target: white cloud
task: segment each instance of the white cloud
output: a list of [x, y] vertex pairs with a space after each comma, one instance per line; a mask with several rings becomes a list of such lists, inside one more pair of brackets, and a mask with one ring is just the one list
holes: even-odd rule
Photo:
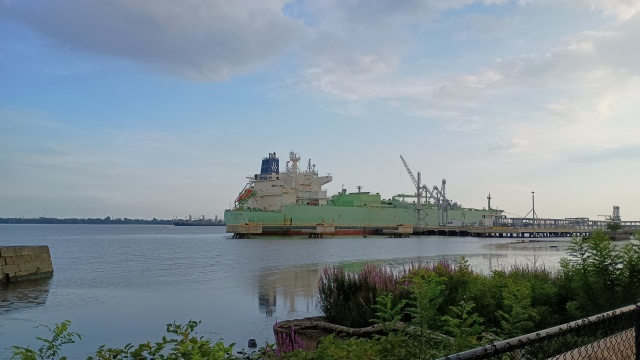
[[507, 142], [502, 142], [498, 144], [498, 146], [493, 148], [492, 150], [505, 152], [506, 153], [512, 154], [521, 152], [528, 146], [529, 142], [527, 139], [515, 138]]
[[611, 16], [615, 18], [619, 21], [623, 21], [637, 14], [640, 10], [640, 3], [636, 0], [570, 0], [565, 2], [554, 0], [518, 0], [518, 4], [522, 6], [539, 5], [571, 5], [580, 8], [585, 8], [590, 10], [599, 12], [606, 16]]
[[637, 14], [640, 10], [640, 3], [636, 0], [571, 0], [575, 3], [592, 9], [601, 11], [605, 14], [614, 16], [619, 20], [625, 20], [630, 18]]
[[0, 14], [23, 23], [35, 29], [62, 49], [86, 51], [128, 59], [152, 65], [170, 72], [197, 80], [217, 80], [252, 71], [259, 65], [286, 52], [304, 30], [298, 22], [285, 16], [282, 11], [285, 0], [258, 1], [186, 0], [178, 2], [167, 0], [146, 0], [134, 1], [122, 0], [100, 1], [68, 0], [26, 0], [18, 2], [5, 2]]

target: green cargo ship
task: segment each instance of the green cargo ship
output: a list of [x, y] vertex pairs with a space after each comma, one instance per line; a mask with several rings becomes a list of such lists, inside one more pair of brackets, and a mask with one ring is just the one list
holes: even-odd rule
[[400, 194], [384, 200], [379, 193], [362, 192], [359, 187], [357, 192], [348, 192], [344, 189], [338, 194], [328, 197], [322, 186], [333, 180], [331, 175], [320, 176], [309, 160], [306, 170], [300, 170], [299, 166], [300, 156], [291, 151], [284, 172], [280, 171], [279, 160], [275, 153], [271, 153], [263, 159], [260, 173], [248, 178], [248, 182], [236, 198], [233, 209], [225, 210], [224, 219], [227, 226], [226, 233], [233, 233], [235, 237], [244, 237], [248, 235], [306, 235], [313, 236], [338, 235], [397, 234], [408, 234], [417, 229], [448, 226], [473, 226], [492, 227], [502, 215], [502, 210], [492, 209], [489, 202], [487, 209], [465, 208], [446, 198], [444, 180], [441, 188], [434, 186], [431, 190], [420, 183], [420, 173], [417, 180], [407, 167], [416, 188], [416, 194], [410, 195]]

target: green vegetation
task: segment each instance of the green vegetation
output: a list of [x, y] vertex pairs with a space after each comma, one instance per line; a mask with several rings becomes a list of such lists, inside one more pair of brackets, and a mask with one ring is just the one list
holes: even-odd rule
[[[200, 322], [191, 320], [185, 325], [175, 323], [167, 324], [167, 331], [169, 337], [163, 336], [161, 340], [153, 343], [149, 341], [138, 345], [128, 344], [121, 348], [109, 348], [103, 345], [99, 347], [95, 354], [87, 356], [87, 360], [136, 360], [145, 359], [182, 360], [205, 360], [241, 359], [232, 355], [234, 343], [226, 347], [222, 341], [213, 342], [212, 340], [192, 335]], [[11, 360], [67, 360], [66, 356], [59, 355], [62, 345], [74, 343], [76, 339], [81, 339], [82, 335], [69, 331], [70, 321], [66, 320], [59, 324], [55, 324], [54, 328], [48, 328], [51, 335], [51, 339], [40, 337], [36, 338], [44, 344], [36, 351], [27, 347], [11, 346], [12, 354]], [[268, 347], [260, 349], [261, 353], [256, 356], [266, 356], [274, 351]]]
[[[89, 360], [124, 359], [275, 359], [430, 359], [474, 348], [493, 341], [510, 338], [582, 318], [637, 302], [640, 297], [640, 245], [633, 242], [617, 248], [603, 232], [597, 232], [587, 239], [573, 239], [559, 270], [554, 272], [543, 268], [515, 267], [507, 271], [495, 271], [489, 276], [473, 273], [464, 259], [454, 266], [444, 261], [433, 265], [413, 265], [399, 272], [394, 272], [382, 266], [366, 265], [357, 272], [347, 272], [339, 267], [326, 267], [319, 283], [319, 308], [331, 323], [351, 327], [380, 326], [385, 332], [366, 338], [344, 338], [334, 335], [324, 338], [315, 351], [301, 351], [303, 345], [293, 328], [287, 339], [279, 339], [279, 343], [288, 344], [287, 348], [277, 349], [268, 345], [251, 354], [233, 354], [233, 344], [226, 346], [220, 341], [216, 342], [191, 335], [198, 323], [191, 321], [186, 325], [168, 324], [167, 331], [174, 336], [154, 343], [148, 342], [136, 346], [129, 344], [120, 349], [101, 347]], [[53, 329], [54, 338], [50, 341], [38, 338], [46, 344], [37, 351], [12, 346], [13, 359], [65, 359], [58, 356], [61, 345], [73, 342], [80, 335], [68, 332], [69, 322], [64, 322]]]
[[121, 348], [107, 348], [102, 345], [94, 355], [89, 356], [87, 360], [134, 360], [151, 358], [171, 360], [192, 359], [213, 360], [230, 358], [234, 344], [226, 346], [220, 341], [214, 342], [208, 339], [191, 335], [200, 323], [192, 320], [185, 325], [173, 323], [167, 325], [166, 333], [173, 334], [175, 338], [162, 337], [161, 341], [153, 343], [149, 342], [143, 343], [136, 346], [128, 344]]
[[610, 231], [617, 231], [622, 229], [622, 225], [620, 223], [616, 222], [611, 222], [607, 224], [607, 230]]
[[79, 340], [83, 337], [77, 333], [69, 331], [69, 327], [71, 323], [68, 319], [61, 323], [55, 324], [54, 328], [44, 325], [39, 325], [42, 327], [46, 327], [49, 331], [51, 335], [50, 339], [41, 337], [37, 337], [38, 340], [44, 344], [37, 350], [34, 350], [27, 347], [13, 346], [11, 348], [13, 355], [10, 359], [31, 360], [58, 359], [67, 360], [67, 356], [61, 356], [59, 355], [62, 345], [75, 343], [76, 338]]

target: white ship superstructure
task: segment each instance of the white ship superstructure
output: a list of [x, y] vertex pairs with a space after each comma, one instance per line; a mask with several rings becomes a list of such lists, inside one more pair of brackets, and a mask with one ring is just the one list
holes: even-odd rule
[[306, 170], [300, 171], [299, 166], [300, 156], [291, 150], [284, 173], [279, 171], [279, 160], [275, 152], [262, 160], [261, 172], [251, 177], [246, 177], [249, 181], [240, 193], [235, 202], [235, 209], [271, 211], [281, 211], [285, 205], [308, 205], [323, 206], [327, 204], [328, 199], [326, 190], [321, 187], [333, 180], [331, 174], [319, 177], [314, 164], [309, 160]]

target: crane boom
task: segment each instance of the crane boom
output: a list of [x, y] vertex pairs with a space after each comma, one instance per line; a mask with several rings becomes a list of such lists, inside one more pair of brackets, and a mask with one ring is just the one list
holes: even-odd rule
[[438, 209], [439, 215], [439, 222], [442, 224], [446, 224], [448, 219], [448, 211], [454, 206], [451, 200], [447, 199], [446, 194], [446, 179], [442, 179], [442, 184], [440, 188], [435, 184], [431, 190], [425, 185], [421, 184], [420, 173], [418, 171], [418, 178], [415, 177], [404, 158], [401, 154], [400, 157], [407, 172], [416, 188], [417, 205], [416, 209], [418, 221], [417, 226], [419, 226], [420, 222], [421, 201], [423, 194], [426, 194], [426, 202], [429, 203], [429, 200], [433, 200]]
[[405, 168], [416, 188], [418, 188], [420, 187], [418, 182], [402, 155], [400, 155], [400, 157], [403, 163]]

